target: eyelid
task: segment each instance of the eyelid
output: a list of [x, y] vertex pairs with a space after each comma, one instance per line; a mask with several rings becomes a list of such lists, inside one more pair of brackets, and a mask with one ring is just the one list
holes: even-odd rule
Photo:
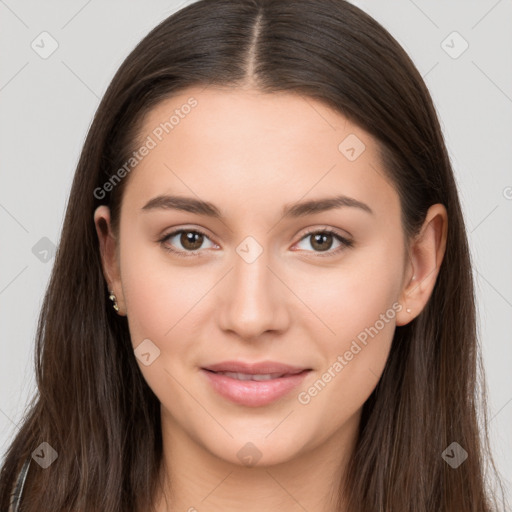
[[178, 249], [172, 249], [165, 245], [165, 241], [181, 233], [186, 232], [193, 232], [198, 233], [209, 239], [214, 245], [217, 245], [206, 232], [199, 228], [193, 227], [189, 227], [185, 226], [173, 229], [167, 233], [162, 235], [157, 241], [165, 250], [173, 254], [182, 255], [186, 257], [191, 256], [199, 256], [204, 250], [200, 249], [195, 251], [185, 251]]
[[348, 242], [353, 240], [353, 236], [346, 231], [335, 228], [328, 225], [320, 225], [312, 228], [308, 228], [299, 236], [301, 241], [305, 236], [313, 234], [323, 232], [321, 233], [327, 232], [340, 237]]
[[325, 233], [333, 235], [339, 241], [341, 245], [337, 248], [333, 250], [321, 251], [304, 251], [307, 253], [312, 254], [316, 257], [332, 257], [336, 256], [341, 252], [354, 246], [354, 241], [352, 237], [347, 237], [343, 235], [336, 229], [329, 226], [321, 226], [313, 228], [309, 228], [306, 232], [302, 234], [298, 242], [299, 243], [306, 238], [314, 234], [321, 233]]

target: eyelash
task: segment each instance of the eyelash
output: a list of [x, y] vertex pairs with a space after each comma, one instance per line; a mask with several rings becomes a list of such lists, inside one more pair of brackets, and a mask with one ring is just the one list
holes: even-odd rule
[[[327, 251], [324, 253], [313, 251], [317, 253], [317, 256], [326, 257], [336, 255], [343, 250], [353, 246], [354, 242], [340, 235], [335, 231], [331, 229], [317, 229], [306, 232], [299, 241], [300, 241], [314, 234], [331, 234], [343, 245], [332, 251]], [[162, 238], [158, 240], [163, 249], [170, 253], [185, 257], [194, 256], [198, 256], [201, 251], [183, 251], [171, 248], [164, 243], [170, 238], [178, 234], [186, 232], [200, 234], [209, 239], [208, 235], [199, 229], [179, 229], [163, 236]]]

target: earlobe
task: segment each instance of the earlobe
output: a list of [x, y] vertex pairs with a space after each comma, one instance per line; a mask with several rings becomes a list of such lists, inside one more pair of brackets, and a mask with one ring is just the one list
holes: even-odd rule
[[118, 309], [118, 314], [123, 314], [124, 308], [124, 301], [121, 284], [119, 264], [116, 254], [117, 241], [112, 230], [110, 212], [109, 206], [101, 205], [94, 211], [94, 221], [99, 242], [100, 255], [102, 263], [102, 268], [109, 292], [109, 297], [113, 291]]
[[412, 301], [410, 296], [414, 290], [414, 288], [418, 283], [417, 276], [413, 275], [410, 280], [408, 286], [404, 289], [401, 300], [399, 302], [402, 307], [399, 313], [397, 313], [396, 320], [396, 325], [399, 326], [408, 324], [412, 320], [420, 313], [417, 311], [416, 306]]
[[414, 238], [409, 251], [410, 264], [407, 270], [407, 275], [413, 275], [414, 278], [410, 278], [402, 291], [400, 303], [404, 306], [397, 316], [396, 325], [404, 325], [408, 323], [421, 313], [428, 301], [434, 288], [445, 253], [447, 238], [447, 225], [448, 221], [446, 209], [443, 204], [434, 204], [429, 209], [419, 234]]

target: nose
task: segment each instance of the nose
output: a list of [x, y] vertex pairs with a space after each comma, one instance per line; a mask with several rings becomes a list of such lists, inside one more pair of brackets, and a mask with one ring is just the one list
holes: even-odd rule
[[233, 267], [217, 291], [218, 311], [218, 318], [219, 326], [225, 331], [232, 331], [245, 340], [254, 340], [260, 337], [267, 331], [281, 332], [287, 328], [289, 317], [289, 310], [288, 303], [292, 294], [285, 284], [286, 279], [272, 263], [267, 251], [263, 251], [254, 261], [248, 260], [236, 253], [233, 258]]

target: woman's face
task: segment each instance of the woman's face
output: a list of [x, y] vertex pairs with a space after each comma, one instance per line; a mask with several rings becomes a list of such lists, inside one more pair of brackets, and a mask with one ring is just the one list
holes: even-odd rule
[[[396, 324], [405, 323], [404, 283], [410, 278], [404, 247], [398, 194], [385, 178], [375, 140], [367, 133], [319, 101], [293, 94], [263, 94], [250, 90], [194, 87], [158, 105], [144, 119], [139, 141], [147, 148], [140, 151], [124, 192], [120, 218], [118, 274], [109, 273], [122, 313], [127, 315], [132, 342], [142, 374], [162, 405], [162, 427], [165, 432], [181, 432], [211, 454], [234, 463], [276, 464], [301, 455], [358, 423], [362, 406], [375, 387], [385, 365]], [[244, 381], [204, 369], [228, 361], [250, 364], [269, 361], [308, 371], [291, 377], [288, 369], [259, 368], [261, 372], [289, 374], [266, 381]], [[345, 195], [347, 203], [328, 207], [302, 204], [333, 199]]]

